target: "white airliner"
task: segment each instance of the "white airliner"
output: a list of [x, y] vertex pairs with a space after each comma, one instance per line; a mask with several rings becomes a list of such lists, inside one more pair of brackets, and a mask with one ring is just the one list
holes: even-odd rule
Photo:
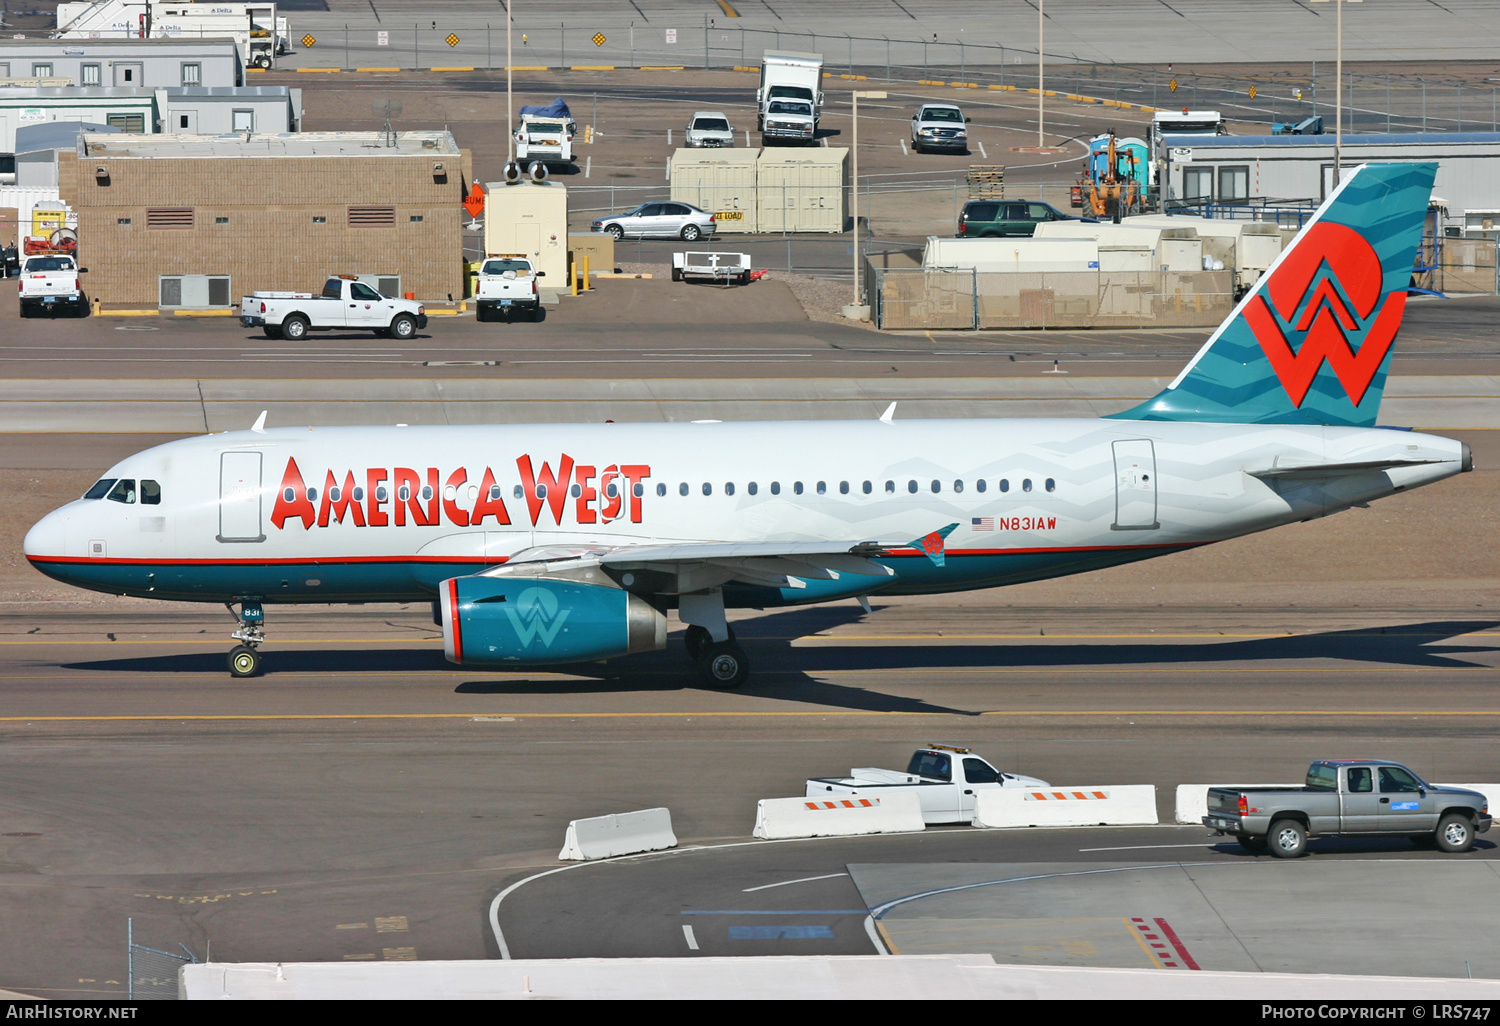
[[760, 608], [889, 594], [923, 594], [993, 587], [1119, 565], [1334, 512], [1472, 469], [1469, 448], [1457, 440], [1374, 426], [1435, 172], [1433, 164], [1365, 165], [1345, 179], [1309, 224], [1167, 389], [1140, 407], [1103, 419], [901, 420], [891, 414], [866, 422], [264, 428], [201, 436], [152, 448], [115, 464], [83, 497], [44, 517], [24, 539], [25, 556], [44, 574], [79, 587], [139, 597], [226, 603], [241, 621], [228, 662], [235, 677], [260, 673], [265, 605], [432, 600], [449, 660], [467, 667], [506, 668], [583, 662], [665, 647], [669, 609], [688, 625], [684, 642], [710, 684], [734, 688], [745, 681], [749, 663], [725, 620], [725, 608]]

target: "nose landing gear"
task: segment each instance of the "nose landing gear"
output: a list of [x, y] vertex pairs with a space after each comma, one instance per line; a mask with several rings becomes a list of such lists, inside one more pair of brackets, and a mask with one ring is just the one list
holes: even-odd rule
[[241, 627], [230, 635], [241, 643], [233, 648], [228, 655], [228, 665], [230, 676], [237, 678], [246, 678], [260, 675], [262, 671], [262, 658], [257, 648], [265, 639], [262, 627], [264, 616], [261, 604], [253, 600], [242, 600], [239, 613], [234, 610], [233, 602], [225, 605]]

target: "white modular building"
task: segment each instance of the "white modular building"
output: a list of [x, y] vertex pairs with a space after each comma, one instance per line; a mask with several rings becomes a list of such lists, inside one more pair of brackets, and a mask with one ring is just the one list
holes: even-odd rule
[[[1284, 202], [1319, 203], [1333, 189], [1334, 135], [1212, 136], [1167, 136], [1167, 206], [1184, 203], [1207, 210], [1216, 207]], [[1345, 167], [1373, 161], [1435, 161], [1439, 164], [1433, 193], [1446, 201], [1450, 215], [1461, 219], [1466, 210], [1500, 208], [1500, 132], [1345, 134], [1342, 141], [1342, 157]]]
[[232, 87], [244, 84], [244, 71], [235, 42], [227, 38], [140, 39], [81, 38], [75, 39], [0, 39], [0, 78], [67, 78], [73, 86], [147, 88], [190, 87]]

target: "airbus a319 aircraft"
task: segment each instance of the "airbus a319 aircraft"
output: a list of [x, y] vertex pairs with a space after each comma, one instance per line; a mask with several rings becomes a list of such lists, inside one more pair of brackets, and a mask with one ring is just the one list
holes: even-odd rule
[[276, 604], [433, 601], [448, 660], [468, 668], [508, 668], [577, 663], [664, 648], [671, 608], [687, 626], [685, 645], [712, 686], [738, 687], [750, 671], [724, 610], [997, 587], [1128, 563], [1328, 514], [1471, 470], [1469, 446], [1446, 437], [1374, 427], [1437, 165], [1366, 164], [1350, 174], [1167, 389], [1135, 409], [1097, 419], [988, 419], [833, 422], [270, 428], [212, 434], [154, 447], [117, 463], [81, 498], [47, 515], [27, 533], [24, 554], [40, 572], [78, 587], [130, 596], [228, 604], [240, 621], [228, 664], [234, 677], [260, 673], [265, 608]]

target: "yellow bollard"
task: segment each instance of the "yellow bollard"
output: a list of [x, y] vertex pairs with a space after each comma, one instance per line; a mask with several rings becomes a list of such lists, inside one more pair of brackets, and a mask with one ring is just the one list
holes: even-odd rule
[[91, 306], [92, 304], [92, 312], [93, 316], [100, 316], [102, 312], [102, 303], [97, 297], [92, 299]]
[[590, 256], [585, 255], [582, 260], [582, 273], [583, 283], [582, 287], [584, 291], [590, 291], [591, 287], [589, 282], [590, 270]]
[[577, 297], [579, 289], [578, 272], [579, 269], [576, 261], [570, 265], [570, 278], [571, 296]]

